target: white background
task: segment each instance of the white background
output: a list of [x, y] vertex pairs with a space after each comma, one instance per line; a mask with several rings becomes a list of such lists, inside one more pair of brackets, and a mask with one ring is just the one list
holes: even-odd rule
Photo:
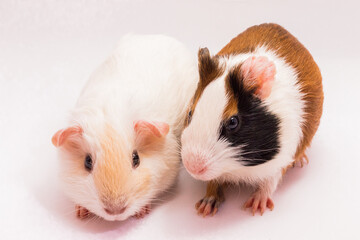
[[[99, 0], [81, 1], [12, 1], [0, 0], [0, 239], [236, 239], [359, 239], [360, 193], [360, 145], [359, 108], [360, 29], [359, 4], [355, 1], [307, 1], [264, 0], [180, 1], [103, 1]], [[284, 26], [310, 50], [322, 71], [325, 96], [324, 111], [320, 128], [308, 153], [310, 165], [289, 171], [273, 197], [275, 208], [272, 212], [268, 211], [261, 217], [241, 210], [241, 206], [250, 194], [249, 190], [236, 188], [226, 191], [227, 200], [215, 217], [205, 219], [196, 215], [194, 205], [205, 193], [205, 185], [190, 178], [186, 171], [181, 172], [178, 185], [173, 189], [171, 197], [142, 220], [131, 219], [124, 222], [82, 221], [75, 218], [73, 205], [63, 194], [59, 188], [57, 174], [58, 164], [54, 148], [50, 140], [54, 132], [64, 126], [68, 110], [74, 105], [81, 89], [89, 75], [109, 54], [121, 36], [128, 32], [141, 33], [163, 33], [181, 40], [195, 53], [200, 46], [207, 46], [214, 55], [219, 50], [232, 38], [250, 26], [265, 22], [275, 22]]]

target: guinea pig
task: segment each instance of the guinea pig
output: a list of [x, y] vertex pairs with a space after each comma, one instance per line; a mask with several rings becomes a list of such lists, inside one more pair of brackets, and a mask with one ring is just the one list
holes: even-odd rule
[[181, 163], [180, 154], [180, 136], [184, 126], [184, 119], [187, 114], [187, 106], [193, 95], [198, 81], [197, 59], [186, 48], [183, 44], [172, 38], [160, 35], [126, 35], [120, 42], [114, 53], [91, 75], [70, 115], [69, 125], [65, 128], [57, 131], [51, 141], [59, 150], [61, 180], [65, 193], [75, 202], [78, 217], [83, 218], [94, 214], [107, 220], [124, 220], [133, 215], [140, 217], [149, 212], [151, 202], [174, 183]]
[[249, 28], [230, 41], [216, 56], [211, 56], [207, 48], [200, 49], [198, 53], [200, 80], [190, 105], [186, 125], [181, 138], [182, 149], [181, 154], [183, 163], [188, 172], [195, 178], [204, 181], [208, 181], [206, 195], [195, 205], [198, 213], [204, 216], [216, 214], [219, 206], [224, 200], [223, 185], [241, 183], [251, 186], [256, 190], [244, 205], [244, 209], [251, 208], [253, 215], [259, 210], [262, 215], [266, 208], [273, 209], [272, 195], [287, 168], [297, 162], [302, 165], [307, 158], [305, 152], [318, 128], [322, 112], [323, 100], [322, 79], [320, 71], [308, 50], [284, 28], [276, 24], [262, 24]]

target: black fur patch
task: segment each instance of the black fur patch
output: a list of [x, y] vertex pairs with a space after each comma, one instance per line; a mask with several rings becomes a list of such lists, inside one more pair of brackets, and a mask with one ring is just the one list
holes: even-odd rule
[[241, 125], [233, 131], [229, 130], [225, 125], [225, 121], [220, 128], [220, 134], [219, 138], [224, 138], [230, 142], [232, 146], [242, 146], [242, 154], [238, 153], [244, 166], [255, 166], [266, 162], [274, 158], [274, 156], [280, 151], [279, 134], [279, 125], [280, 121], [278, 117], [268, 111], [265, 107], [261, 105], [261, 100], [256, 97], [253, 93], [245, 90], [244, 88], [242, 79], [238, 79], [240, 75], [235, 72], [231, 71], [226, 79], [229, 83], [234, 95], [238, 101], [238, 116]]

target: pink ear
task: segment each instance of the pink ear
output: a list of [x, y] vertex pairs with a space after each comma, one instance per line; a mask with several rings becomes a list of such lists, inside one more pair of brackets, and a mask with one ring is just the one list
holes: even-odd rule
[[137, 135], [138, 134], [150, 135], [154, 136], [159, 137], [159, 138], [165, 136], [169, 131], [169, 126], [167, 123], [159, 122], [152, 122], [152, 123], [145, 121], [139, 120], [134, 123], [134, 129]]
[[251, 88], [255, 88], [255, 94], [262, 99], [266, 98], [270, 95], [272, 87], [276, 72], [275, 64], [266, 57], [262, 56], [258, 57], [252, 56], [245, 60], [241, 67], [241, 72], [244, 78], [244, 82], [247, 87]]
[[74, 137], [79, 136], [79, 138], [83, 131], [81, 127], [79, 126], [74, 126], [64, 129], [62, 129], [56, 132], [52, 138], [52, 142], [54, 146], [59, 147], [63, 145], [69, 138], [70, 137]]
[[167, 135], [169, 131], [169, 126], [167, 123], [161, 122], [150, 122], [139, 120], [134, 123], [134, 129], [136, 137], [136, 143], [139, 145], [143, 146], [147, 146], [153, 142], [155, 136], [155, 140], [163, 137]]

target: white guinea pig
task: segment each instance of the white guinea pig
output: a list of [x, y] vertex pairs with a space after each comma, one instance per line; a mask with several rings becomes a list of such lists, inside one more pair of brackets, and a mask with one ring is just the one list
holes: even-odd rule
[[318, 127], [322, 113], [323, 97], [321, 74], [311, 55], [299, 41], [281, 26], [274, 24], [262, 24], [248, 29], [236, 37], [215, 56], [211, 57], [207, 49], [199, 49], [199, 66], [200, 80], [190, 108], [187, 124], [182, 136], [182, 160], [187, 170], [193, 177], [205, 181], [209, 181], [206, 196], [195, 205], [199, 214], [207, 215], [216, 213], [218, 207], [224, 198], [221, 186], [225, 183], [245, 183], [254, 186], [256, 190], [243, 207], [252, 207], [253, 214], [260, 208], [261, 215], [268, 206], [271, 210], [274, 206], [271, 197], [287, 167], [296, 162], [303, 164], [303, 159], [307, 160], [305, 153]]
[[173, 184], [178, 172], [180, 161], [180, 136], [184, 126], [183, 120], [187, 112], [187, 105], [195, 91], [198, 80], [197, 61], [183, 44], [169, 37], [158, 35], [128, 35], [121, 40], [116, 50], [93, 74], [84, 88], [71, 115], [69, 126], [55, 133], [52, 139], [53, 144], [59, 149], [61, 165], [61, 177], [66, 194], [76, 203], [78, 217], [83, 218], [93, 213], [107, 220], [123, 220], [133, 215], [141, 216], [149, 211], [149, 205], [154, 198]]

